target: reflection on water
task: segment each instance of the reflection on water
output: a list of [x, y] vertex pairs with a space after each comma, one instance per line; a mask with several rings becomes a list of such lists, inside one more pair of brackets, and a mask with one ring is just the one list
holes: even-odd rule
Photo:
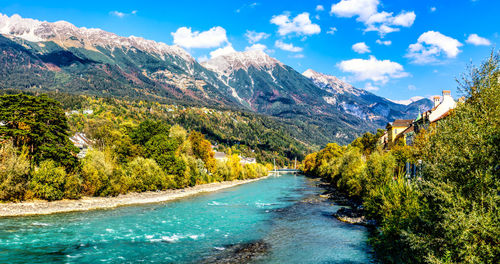
[[[348, 225], [333, 219], [330, 214], [339, 209], [316, 196], [321, 191], [302, 176], [285, 175], [274, 177], [224, 190], [167, 203], [125, 207], [117, 209], [41, 216], [0, 219], [0, 263], [41, 263], [58, 262], [81, 263], [107, 262], [112, 263], [130, 263], [140, 261], [150, 263], [179, 263], [216, 262], [221, 259], [243, 261], [252, 257], [255, 263], [366, 263], [372, 260], [366, 243], [367, 233], [363, 227]], [[237, 259], [245, 254], [250, 255]]]

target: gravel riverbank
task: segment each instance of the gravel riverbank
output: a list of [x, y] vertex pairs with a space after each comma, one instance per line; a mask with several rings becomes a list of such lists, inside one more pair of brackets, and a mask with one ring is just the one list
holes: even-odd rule
[[15, 203], [0, 203], [0, 217], [26, 216], [31, 215], [44, 215], [58, 213], [104, 209], [108, 209], [121, 206], [157, 203], [178, 199], [206, 192], [211, 192], [259, 180], [267, 177], [244, 180], [239, 180], [199, 185], [183, 189], [171, 190], [156, 192], [130, 193], [113, 197], [84, 197], [78, 200], [64, 200], [49, 202], [40, 200]]

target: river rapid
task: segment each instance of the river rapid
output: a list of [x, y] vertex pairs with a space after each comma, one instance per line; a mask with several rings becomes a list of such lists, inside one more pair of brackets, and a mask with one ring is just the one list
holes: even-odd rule
[[347, 224], [336, 220], [332, 215], [340, 207], [319, 196], [323, 191], [313, 180], [300, 175], [280, 175], [211, 193], [202, 194], [174, 201], [156, 204], [123, 207], [115, 209], [39, 216], [6, 218], [0, 219], [0, 263], [155, 263], [363, 263], [375, 263], [367, 242], [368, 232], [364, 227]]

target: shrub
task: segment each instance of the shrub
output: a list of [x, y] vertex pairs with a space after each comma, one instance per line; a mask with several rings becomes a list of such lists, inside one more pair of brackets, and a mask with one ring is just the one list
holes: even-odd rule
[[0, 146], [0, 200], [7, 201], [17, 201], [22, 200], [26, 189], [28, 174], [30, 167], [30, 163], [27, 157], [28, 153], [26, 149], [24, 149], [18, 154], [16, 149], [10, 141]]
[[66, 179], [66, 173], [64, 167], [57, 167], [53, 160], [45, 160], [40, 163], [40, 166], [35, 169], [32, 175], [29, 185], [30, 188], [33, 193], [34, 197], [50, 201], [63, 199], [64, 194]]
[[148, 191], [161, 190], [169, 188], [175, 188], [174, 184], [171, 178], [165, 174], [165, 173], [157, 163], [152, 159], [147, 159], [140, 157], [138, 157], [133, 160], [127, 164], [126, 177], [124, 177], [124, 183], [127, 187], [127, 190], [132, 191], [139, 192]]
[[113, 176], [115, 176], [114, 171], [116, 166], [114, 161], [109, 152], [105, 153], [96, 149], [93, 149], [88, 152], [86, 156], [82, 162], [82, 167], [83, 189], [85, 194], [92, 196], [104, 196], [112, 194], [117, 194], [117, 188], [112, 188], [111, 183]]

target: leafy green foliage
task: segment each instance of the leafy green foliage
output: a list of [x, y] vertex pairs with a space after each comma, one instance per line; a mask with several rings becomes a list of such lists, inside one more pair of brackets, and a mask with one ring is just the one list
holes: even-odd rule
[[19, 153], [10, 140], [0, 146], [0, 200], [14, 201], [23, 200], [27, 184], [30, 165], [28, 158], [28, 153], [26, 148], [23, 148], [21, 152]]
[[68, 135], [69, 128], [67, 122], [66, 117], [59, 103], [55, 100], [51, 99], [44, 95], [38, 97], [21, 94], [15, 95], [6, 95], [0, 96], [0, 120], [4, 123], [0, 128], [0, 138], [6, 138], [11, 139], [16, 147], [26, 146], [32, 159], [37, 164], [44, 160], [50, 159], [67, 168], [75, 167], [77, 163], [76, 157], [72, 156], [79, 151], [69, 140]]
[[[373, 146], [373, 135], [367, 134], [356, 140], [338, 155], [332, 155], [331, 147], [307, 156], [302, 166], [306, 173], [322, 177], [336, 185], [348, 195], [362, 199], [368, 216], [378, 221], [379, 228], [372, 240], [378, 254], [384, 262], [393, 263], [498, 263], [500, 259], [500, 195], [500, 54], [494, 54], [479, 68], [471, 68], [470, 75], [464, 78], [460, 85], [467, 100], [456, 107], [448, 117], [430, 126], [429, 130], [417, 135], [414, 147], [396, 146], [389, 152], [384, 152]], [[421, 177], [410, 179], [403, 178], [399, 172], [406, 161], [415, 162], [421, 160], [424, 168]]]
[[63, 199], [66, 179], [66, 172], [64, 167], [57, 167], [54, 161], [50, 160], [46, 160], [41, 162], [40, 166], [35, 169], [32, 175], [29, 185], [31, 190], [36, 198], [42, 199], [50, 201]]

